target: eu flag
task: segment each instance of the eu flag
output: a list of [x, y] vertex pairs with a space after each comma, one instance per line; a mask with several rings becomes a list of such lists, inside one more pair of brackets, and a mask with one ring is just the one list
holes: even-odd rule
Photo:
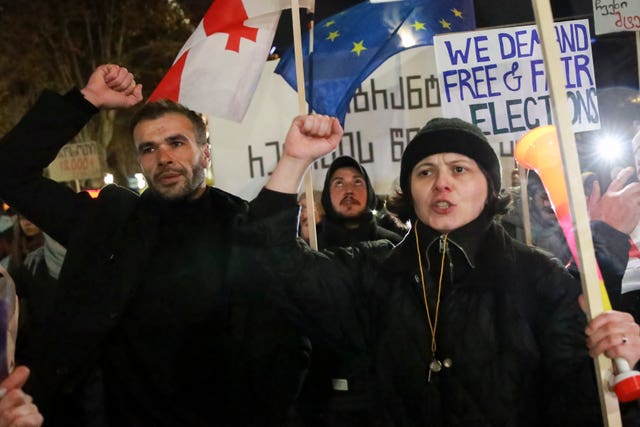
[[[400, 51], [414, 47], [433, 44], [433, 36], [438, 33], [471, 30], [475, 29], [473, 0], [401, 0], [382, 3], [363, 2], [321, 21], [315, 26], [313, 52], [309, 57], [308, 34], [303, 35], [303, 51], [306, 93], [307, 102], [315, 112], [338, 117], [343, 124], [350, 101], [361, 82], [387, 59]], [[293, 88], [297, 88], [293, 48], [291, 46], [282, 56], [276, 70]]]

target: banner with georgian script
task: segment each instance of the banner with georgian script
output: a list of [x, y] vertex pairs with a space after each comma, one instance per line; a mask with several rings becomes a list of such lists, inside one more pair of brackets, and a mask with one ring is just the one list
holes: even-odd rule
[[103, 176], [103, 172], [101, 159], [104, 155], [103, 150], [96, 141], [92, 141], [69, 144], [65, 145], [59, 152], [54, 160], [48, 167], [49, 177], [54, 180], [60, 182], [98, 178]]
[[[377, 193], [382, 194], [390, 193], [399, 174], [400, 159], [406, 144], [429, 119], [441, 115], [440, 97], [432, 45], [406, 50], [390, 58], [369, 77], [364, 81], [351, 102], [345, 123], [345, 132], [342, 143], [335, 152], [316, 162], [311, 170], [315, 189], [322, 189], [326, 170], [334, 157], [340, 155], [350, 155], [363, 164], [370, 176]], [[214, 176], [214, 184], [218, 187], [247, 199], [253, 198], [266, 182], [282, 151], [282, 145], [292, 119], [298, 114], [297, 95], [279, 74], [272, 73], [278, 61], [272, 61], [267, 63], [251, 105], [242, 123], [237, 123], [214, 117], [210, 118]]]
[[596, 35], [615, 32], [628, 31], [640, 31], [640, 1], [636, 0], [593, 0], [593, 12], [595, 32]]
[[[443, 112], [445, 116], [456, 116], [476, 124], [487, 134], [490, 141], [496, 143], [516, 141], [529, 130], [538, 126], [552, 124], [553, 117], [539, 38], [535, 25], [434, 36], [434, 45], [439, 78]], [[561, 60], [565, 74], [567, 92], [574, 131], [598, 130], [600, 123], [589, 31], [588, 20], [574, 20], [554, 24], [560, 49]]]

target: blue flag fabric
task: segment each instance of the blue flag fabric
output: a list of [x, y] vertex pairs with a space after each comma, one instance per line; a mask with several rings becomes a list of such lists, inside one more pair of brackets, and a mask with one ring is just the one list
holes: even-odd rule
[[[309, 58], [308, 34], [303, 35], [303, 50], [306, 98], [313, 111], [337, 117], [343, 123], [351, 99], [362, 81], [391, 56], [403, 50], [414, 47], [433, 44], [433, 36], [438, 33], [471, 30], [475, 29], [475, 18], [472, 0], [402, 0], [393, 2], [379, 3], [363, 2], [321, 21], [315, 26], [313, 53]], [[293, 47], [290, 47], [282, 56], [275, 72], [281, 74], [288, 84], [297, 89], [295, 65]]]

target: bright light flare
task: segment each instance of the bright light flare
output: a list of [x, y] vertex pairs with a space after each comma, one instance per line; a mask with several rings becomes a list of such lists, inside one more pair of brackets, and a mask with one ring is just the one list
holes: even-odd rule
[[133, 176], [135, 176], [137, 183], [138, 189], [140, 190], [144, 189], [147, 185], [146, 180], [144, 177], [145, 176], [141, 173], [137, 173]]
[[622, 142], [619, 138], [611, 135], [607, 135], [597, 140], [595, 149], [597, 154], [598, 158], [603, 160], [609, 163], [613, 163], [618, 160], [622, 158], [624, 152]]

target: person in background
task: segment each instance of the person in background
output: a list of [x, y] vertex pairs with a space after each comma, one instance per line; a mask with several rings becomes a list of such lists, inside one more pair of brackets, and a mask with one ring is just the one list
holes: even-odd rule
[[[527, 194], [529, 205], [531, 236], [532, 244], [547, 251], [557, 257], [563, 264], [567, 264], [571, 258], [570, 252], [565, 239], [550, 202], [540, 179], [535, 172], [530, 170], [527, 181]], [[511, 236], [522, 242], [525, 242], [525, 234], [520, 195], [520, 187], [511, 187], [510, 190], [513, 194], [513, 208], [500, 218], [501, 223]]]
[[[640, 182], [628, 182], [635, 172], [631, 166], [618, 170], [603, 195], [597, 175], [591, 172], [583, 172], [583, 181], [596, 258], [614, 308], [632, 313], [636, 319], [640, 321], [640, 310], [637, 306], [637, 293], [623, 296], [621, 284], [627, 265], [631, 246], [630, 235], [640, 220]], [[578, 274], [576, 265], [541, 180], [535, 172], [530, 171], [527, 185], [528, 195], [530, 203], [532, 244], [551, 253], [572, 270], [573, 274]], [[524, 242], [525, 237], [521, 206], [518, 199], [511, 211], [501, 218], [501, 222], [512, 237]]]
[[8, 264], [8, 271], [12, 274], [23, 265], [25, 258], [28, 254], [44, 245], [44, 236], [40, 228], [23, 215], [18, 213], [14, 224], [13, 233], [13, 244], [11, 253], [11, 257]]
[[38, 408], [33, 402], [32, 396], [25, 392], [23, 388], [29, 377], [31, 371], [25, 366], [15, 366], [14, 358], [19, 315], [18, 300], [15, 294], [15, 286], [12, 278], [4, 267], [0, 266], [0, 291], [3, 299], [8, 302], [8, 309], [3, 310], [8, 317], [4, 323], [6, 328], [2, 355], [2, 363], [7, 363], [3, 372], [9, 372], [7, 376], [0, 381], [0, 426], [15, 427], [40, 427], [43, 422], [43, 418]]
[[[16, 360], [18, 364], [31, 367], [31, 373], [28, 381], [25, 385], [25, 391], [31, 394], [40, 396], [39, 402], [44, 407], [49, 406], [43, 397], [47, 394], [42, 390], [41, 372], [37, 369], [47, 362], [41, 359], [48, 357], [48, 353], [42, 350], [46, 343], [46, 336], [50, 333], [49, 326], [50, 318], [53, 314], [53, 306], [58, 289], [58, 280], [60, 272], [66, 253], [66, 249], [44, 232], [44, 245], [27, 254], [22, 265], [12, 272], [17, 294], [20, 301], [20, 311], [16, 350]], [[101, 400], [101, 396], [86, 400], [95, 402]]]
[[401, 236], [378, 225], [374, 213], [378, 200], [365, 168], [354, 159], [348, 156], [343, 156], [335, 159], [331, 164], [326, 174], [321, 197], [322, 206], [325, 213], [323, 220], [318, 227], [318, 245], [319, 249], [348, 246], [357, 242], [386, 239], [395, 244], [402, 240]]
[[[634, 167], [627, 167], [620, 170], [613, 178], [605, 193], [601, 193], [601, 187], [597, 175], [590, 172], [583, 174], [583, 178], [588, 212], [591, 220], [594, 237], [594, 244], [598, 258], [598, 263], [604, 275], [615, 274], [615, 280], [609, 280], [605, 277], [607, 288], [613, 307], [619, 310], [630, 312], [639, 323], [640, 321], [640, 291], [625, 292], [624, 285], [624, 279], [629, 259], [628, 257], [617, 257], [613, 255], [604, 257], [598, 254], [619, 253], [625, 250], [631, 255], [639, 256], [633, 242], [631, 236], [640, 221], [640, 183], [634, 179], [630, 179], [636, 174]], [[615, 251], [607, 251], [606, 248], [614, 245], [618, 245], [623, 249]], [[614, 282], [616, 286], [609, 285]], [[619, 282], [623, 283], [618, 287]]]
[[[292, 417], [289, 422], [290, 426], [337, 426], [365, 423], [370, 402], [363, 389], [365, 380], [361, 374], [358, 359], [351, 359], [349, 355], [332, 349], [321, 340], [316, 340], [312, 343], [311, 363]], [[321, 196], [321, 205], [325, 214], [318, 227], [318, 249], [332, 249], [349, 246], [356, 243], [384, 239], [396, 244], [402, 240], [401, 236], [379, 225], [377, 213], [378, 200], [366, 170], [354, 158], [347, 156], [340, 156], [333, 161], [327, 171]]]
[[[630, 253], [630, 235], [640, 219], [640, 184], [628, 181], [635, 173], [631, 166], [617, 171], [605, 193], [602, 193], [597, 175], [592, 172], [584, 172], [582, 175], [596, 259], [604, 281], [611, 304], [614, 309], [630, 313], [634, 318], [636, 323], [640, 321], [639, 292], [623, 293], [622, 284]], [[536, 246], [549, 252], [567, 266], [572, 274], [578, 278], [579, 271], [571, 253], [550, 201], [539, 176], [531, 170], [528, 175], [527, 189], [530, 204], [532, 243]], [[519, 199], [519, 188], [512, 189], [518, 196], [514, 208], [502, 218], [502, 223], [512, 237], [524, 242], [525, 237], [521, 206]], [[637, 402], [620, 405], [625, 419], [636, 417]], [[632, 425], [629, 420], [624, 425]]]
[[[605, 193], [601, 194], [600, 186], [596, 175], [587, 171], [583, 175], [583, 184], [587, 198], [587, 209], [591, 222], [591, 226], [595, 246], [602, 246], [624, 244], [640, 219], [640, 183], [636, 182], [627, 182], [634, 173], [632, 166], [619, 171], [608, 187]], [[534, 171], [530, 171], [527, 180], [527, 189], [529, 204], [532, 244], [551, 253], [566, 265], [573, 259], [571, 253], [550, 201], [540, 178]], [[511, 236], [523, 242], [525, 241], [524, 225], [522, 219], [522, 206], [517, 198], [513, 209], [500, 219]]]
[[400, 190], [389, 208], [404, 220], [412, 220], [412, 229], [398, 246], [382, 241], [354, 245], [348, 248], [318, 252], [298, 243], [290, 231], [297, 220], [295, 196], [305, 170], [316, 159], [336, 149], [343, 132], [336, 118], [313, 115], [296, 117], [285, 140], [283, 154], [264, 189], [252, 203], [252, 207], [271, 214], [258, 217], [243, 230], [264, 275], [272, 276], [267, 294], [287, 307], [293, 318], [302, 319], [312, 339], [321, 337], [338, 348], [360, 357], [362, 372], [368, 373], [367, 391], [372, 400], [369, 426], [477, 426], [500, 425], [535, 426], [602, 426], [599, 399], [591, 356], [624, 357], [633, 367], [640, 359], [640, 328], [628, 313], [606, 311], [588, 323], [579, 305], [580, 283], [566, 268], [548, 255], [511, 239], [494, 218], [506, 210], [510, 198], [501, 192], [500, 162], [481, 130], [463, 120], [437, 118], [428, 122], [408, 144], [401, 159]]
[[375, 217], [378, 225], [397, 234], [402, 237], [406, 235], [410, 228], [410, 224], [406, 224], [400, 221], [398, 217], [387, 209], [388, 196], [383, 197], [385, 198], [379, 197], [378, 207], [376, 209]]
[[[307, 202], [306, 197], [306, 193], [301, 193], [298, 199], [298, 203], [300, 206], [300, 214], [299, 235], [309, 244], [309, 232]], [[315, 223], [317, 228], [317, 224], [321, 222], [324, 216], [324, 211], [321, 204], [320, 195], [322, 193], [314, 191], [313, 193], [315, 214]]]
[[142, 88], [127, 69], [111, 63], [96, 67], [83, 89], [73, 89], [63, 96], [46, 90], [26, 115], [0, 142], [0, 196], [67, 249], [48, 328], [40, 372], [48, 408], [41, 408], [49, 426], [85, 426], [94, 420], [84, 407], [87, 391], [101, 378], [107, 426], [279, 426], [297, 390], [308, 359], [306, 342], [259, 298], [251, 300], [236, 292], [240, 280], [260, 284], [262, 279], [251, 274], [243, 259], [234, 258], [235, 225], [248, 215], [249, 203], [205, 183], [205, 171], [211, 159], [206, 127], [200, 115], [180, 104], [167, 100], [143, 104], [132, 119], [131, 132], [140, 167], [150, 187], [140, 195], [117, 185], [104, 186], [96, 199], [41, 176], [41, 170], [55, 158], [59, 150], [100, 110], [129, 108], [142, 101]]
[[6, 269], [8, 266], [11, 253], [13, 238], [13, 230], [14, 220], [8, 215], [4, 214], [0, 214], [0, 265]]

